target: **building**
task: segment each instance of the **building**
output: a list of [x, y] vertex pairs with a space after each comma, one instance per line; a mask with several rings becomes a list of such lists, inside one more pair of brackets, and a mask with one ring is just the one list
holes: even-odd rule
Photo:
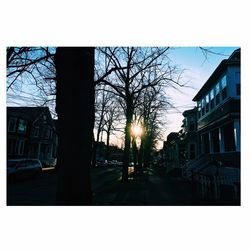
[[192, 108], [194, 109], [184, 111], [183, 114], [184, 118], [182, 122], [182, 129], [178, 132], [173, 132], [168, 135], [167, 140], [164, 144], [165, 160], [166, 164], [167, 172], [174, 168], [183, 168], [189, 160], [190, 161], [196, 159], [197, 155], [197, 108]]
[[197, 104], [197, 118], [198, 152], [198, 156], [197, 160], [187, 165], [186, 172], [187, 176], [192, 172], [192, 182], [196, 190], [196, 195], [198, 199], [215, 201], [219, 204], [240, 204], [240, 49], [236, 49], [228, 59], [222, 61], [209, 78], [193, 99]]
[[179, 133], [170, 133], [164, 145], [166, 166], [168, 171], [174, 168], [182, 168], [182, 176], [191, 181], [194, 200], [205, 202], [204, 204], [240, 204], [240, 49], [236, 49], [229, 58], [222, 61], [195, 96], [192, 100], [198, 103], [195, 109], [185, 111], [183, 114], [184, 117], [182, 127]]
[[56, 159], [58, 140], [55, 125], [50, 113], [49, 109], [46, 107], [7, 107], [7, 159], [28, 158], [35, 158], [40, 159], [43, 164], [50, 165], [55, 165]]
[[165, 162], [166, 172], [168, 172], [175, 168], [180, 168], [182, 163], [184, 163], [184, 146], [185, 146], [180, 139], [181, 131], [179, 132], [171, 132], [167, 137], [167, 141], [164, 142], [164, 153], [165, 157], [164, 158]]
[[184, 111], [183, 114], [184, 117], [182, 127], [182, 133], [180, 137], [180, 138], [183, 142], [185, 148], [184, 149], [184, 155], [186, 162], [192, 160], [196, 159], [198, 154], [197, 143], [197, 110], [198, 109], [194, 108], [193, 109]]
[[198, 115], [197, 119], [197, 127], [199, 142], [199, 155], [205, 155], [207, 160], [215, 160], [220, 161], [228, 165], [236, 167], [240, 167], [240, 49], [236, 49], [228, 59], [222, 61], [209, 78], [193, 99], [193, 101], [197, 101], [197, 111]]

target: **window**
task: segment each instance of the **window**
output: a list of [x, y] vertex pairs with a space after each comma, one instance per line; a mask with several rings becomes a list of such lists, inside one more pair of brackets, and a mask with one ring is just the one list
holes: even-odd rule
[[34, 129], [34, 133], [33, 131], [34, 134], [33, 134], [35, 138], [36, 137], [39, 137], [39, 127], [35, 127]]
[[11, 117], [10, 119], [9, 117], [8, 128], [8, 132], [15, 132], [16, 130], [16, 121], [17, 119], [13, 117]]
[[236, 95], [239, 96], [240, 96], [240, 84], [236, 84]]
[[19, 140], [18, 142], [17, 140], [16, 148], [17, 146], [16, 150], [18, 155], [23, 155], [24, 151], [24, 144], [25, 144], [24, 140]]
[[26, 131], [27, 126], [27, 122], [25, 120], [21, 119], [19, 119], [18, 130], [18, 132], [23, 133], [27, 132]]
[[209, 111], [209, 94], [207, 94], [206, 97], [206, 103], [205, 110], [207, 114]]
[[215, 96], [216, 104], [217, 106], [220, 102], [220, 86], [218, 82], [215, 87]]
[[199, 101], [198, 104], [198, 120], [201, 116], [201, 101]]
[[214, 90], [213, 88], [210, 92], [210, 109], [211, 111], [214, 107]]
[[7, 152], [8, 155], [13, 155], [15, 150], [16, 140], [14, 139], [8, 139]]
[[202, 117], [205, 113], [205, 99], [203, 97], [202, 102], [202, 115], [201, 113]]
[[227, 87], [226, 74], [221, 80], [222, 95], [222, 100], [224, 100], [227, 96]]

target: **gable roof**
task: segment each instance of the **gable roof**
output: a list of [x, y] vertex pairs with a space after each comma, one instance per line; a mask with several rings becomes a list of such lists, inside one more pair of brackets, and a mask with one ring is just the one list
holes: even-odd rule
[[33, 122], [43, 115], [45, 115], [49, 118], [48, 119], [53, 127], [55, 126], [52, 118], [48, 107], [7, 107], [7, 116], [18, 116], [18, 117], [26, 119]]
[[237, 49], [230, 55], [228, 59], [225, 59], [221, 61], [221, 62], [208, 79], [193, 99], [193, 101], [198, 101], [206, 92], [210, 90], [210, 89], [218, 79], [225, 71], [228, 66], [240, 66], [240, 49]]

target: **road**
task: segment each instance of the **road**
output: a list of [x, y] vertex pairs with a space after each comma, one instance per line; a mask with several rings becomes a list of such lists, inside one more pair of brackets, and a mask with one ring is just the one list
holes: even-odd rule
[[[121, 182], [121, 168], [96, 168], [91, 170], [91, 175], [93, 195], [93, 205], [190, 205], [191, 203], [190, 186], [187, 183], [175, 182], [160, 176], [153, 171], [149, 171], [146, 175], [145, 173], [135, 177], [131, 176], [128, 182]], [[32, 179], [8, 183], [7, 188], [7, 205], [55, 205], [56, 197], [56, 187], [57, 179], [56, 172], [50, 171], [44, 171], [42, 175], [36, 178]]]

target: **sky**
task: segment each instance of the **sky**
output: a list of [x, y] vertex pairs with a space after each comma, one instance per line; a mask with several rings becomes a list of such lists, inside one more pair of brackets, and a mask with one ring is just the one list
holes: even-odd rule
[[[183, 118], [182, 114], [184, 110], [193, 108], [196, 104], [192, 100], [195, 95], [218, 65], [221, 61], [229, 56], [237, 47], [203, 47], [213, 52], [207, 54], [207, 58], [199, 47], [171, 47], [168, 56], [172, 65], [177, 65], [180, 70], [183, 70], [181, 82], [187, 84], [186, 87], [183, 87], [176, 90], [172, 88], [168, 88], [166, 92], [170, 101], [175, 108], [167, 110], [164, 118], [165, 124], [162, 131], [162, 139], [157, 142], [157, 149], [161, 149], [163, 147], [163, 143], [166, 139], [167, 135], [172, 132], [178, 132], [181, 128]], [[30, 106], [37, 105], [38, 102], [43, 103], [38, 99], [42, 99], [36, 88], [32, 87], [28, 83], [34, 79], [27, 79], [27, 83], [22, 85], [21, 95], [18, 89], [17, 94], [11, 91], [6, 92], [8, 97], [7, 102], [7, 106]], [[123, 133], [114, 132], [110, 139], [111, 144], [117, 145], [122, 148], [123, 142]], [[103, 136], [103, 141], [106, 141], [106, 132]], [[50, 105], [53, 116], [54, 107]]]

